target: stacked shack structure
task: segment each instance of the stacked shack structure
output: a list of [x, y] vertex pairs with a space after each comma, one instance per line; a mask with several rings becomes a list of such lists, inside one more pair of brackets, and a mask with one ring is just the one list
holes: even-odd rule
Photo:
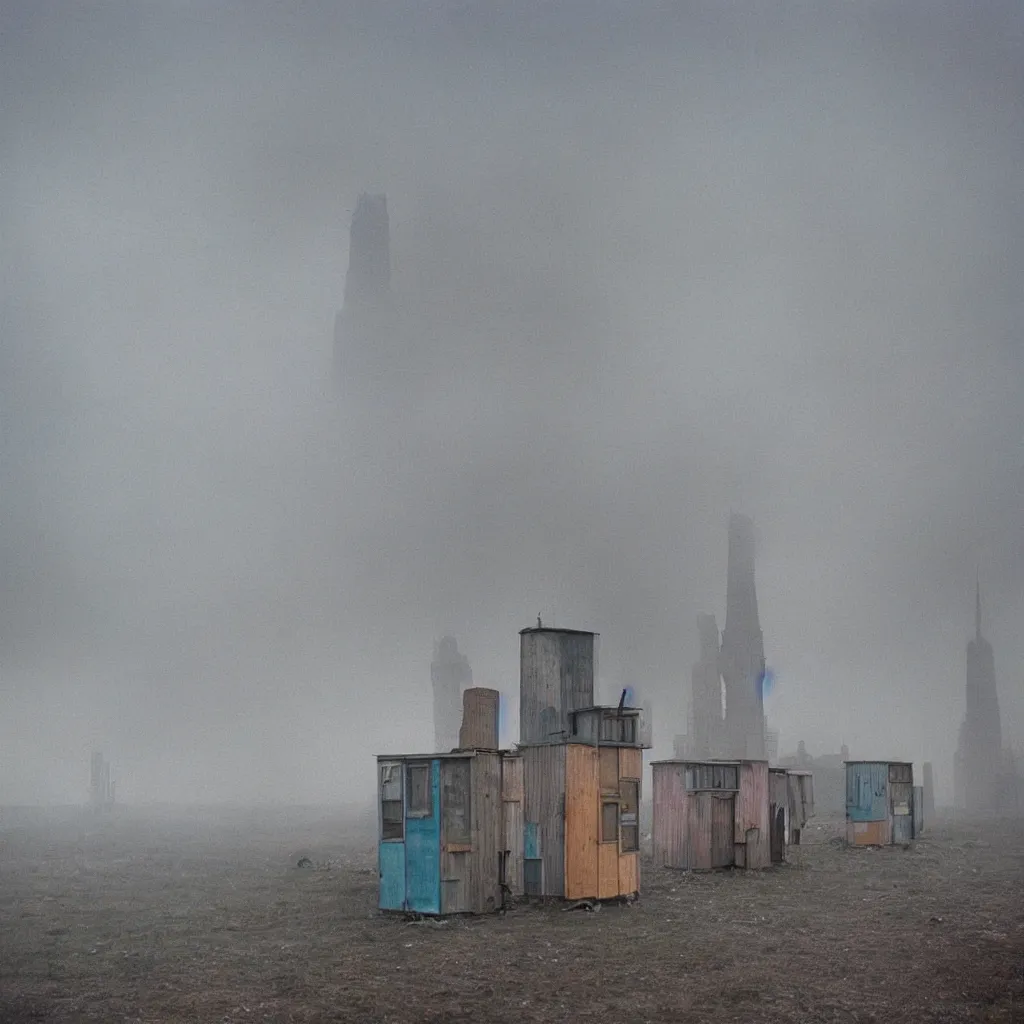
[[923, 791], [913, 786], [913, 766], [910, 762], [892, 761], [848, 761], [846, 765], [846, 806], [847, 840], [850, 845], [881, 846], [910, 843], [923, 828]]
[[522, 758], [498, 748], [498, 691], [476, 688], [465, 691], [463, 723], [459, 749], [435, 754], [378, 755], [379, 907], [383, 910], [435, 915], [490, 912], [501, 908], [507, 895], [522, 889]]
[[527, 896], [567, 899], [607, 899], [639, 892], [639, 810], [644, 740], [640, 709], [624, 706], [599, 706], [594, 703], [595, 633], [576, 630], [550, 628], [539, 625], [520, 632], [520, 749], [524, 772], [524, 889]]
[[652, 846], [655, 863], [660, 866], [686, 870], [708, 870], [731, 867], [761, 869], [771, 865], [771, 849], [768, 762], [763, 760], [693, 761], [675, 759], [652, 762], [653, 792]]

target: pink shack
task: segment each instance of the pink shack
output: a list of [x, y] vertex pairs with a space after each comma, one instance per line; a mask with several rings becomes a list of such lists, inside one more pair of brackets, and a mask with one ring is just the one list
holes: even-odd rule
[[653, 790], [653, 857], [656, 865], [685, 870], [708, 870], [731, 867], [759, 870], [771, 866], [769, 798], [769, 766], [767, 761], [753, 760], [717, 761], [667, 760], [652, 762]]

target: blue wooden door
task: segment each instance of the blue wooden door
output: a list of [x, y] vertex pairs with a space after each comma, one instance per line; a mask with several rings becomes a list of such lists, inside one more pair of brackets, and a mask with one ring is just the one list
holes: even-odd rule
[[378, 856], [379, 880], [379, 908], [383, 910], [404, 910], [406, 892], [405, 871], [404, 818], [403, 785], [404, 767], [401, 761], [380, 762], [378, 767], [379, 833]]
[[890, 812], [888, 798], [888, 765], [884, 763], [862, 763], [849, 766], [847, 773], [847, 816], [850, 821], [858, 822], [887, 820]]
[[440, 816], [439, 812], [440, 762], [436, 760], [406, 764], [406, 819], [405, 837], [406, 909], [421, 913], [440, 914]]
[[389, 841], [379, 843], [379, 908], [383, 910], [403, 910], [405, 906], [405, 846], [403, 842]]

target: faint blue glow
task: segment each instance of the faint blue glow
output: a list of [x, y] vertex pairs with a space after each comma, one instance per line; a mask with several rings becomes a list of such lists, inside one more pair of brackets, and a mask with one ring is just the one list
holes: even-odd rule
[[769, 696], [773, 691], [775, 687], [775, 671], [766, 667], [761, 682], [761, 688], [762, 698]]

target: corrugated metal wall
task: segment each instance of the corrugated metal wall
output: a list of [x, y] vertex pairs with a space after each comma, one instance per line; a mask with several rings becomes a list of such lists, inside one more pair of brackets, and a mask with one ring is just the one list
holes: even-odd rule
[[524, 834], [529, 835], [532, 831], [536, 836], [536, 843], [544, 868], [544, 895], [564, 897], [564, 849], [565, 745], [545, 745], [522, 747], [524, 778]]

